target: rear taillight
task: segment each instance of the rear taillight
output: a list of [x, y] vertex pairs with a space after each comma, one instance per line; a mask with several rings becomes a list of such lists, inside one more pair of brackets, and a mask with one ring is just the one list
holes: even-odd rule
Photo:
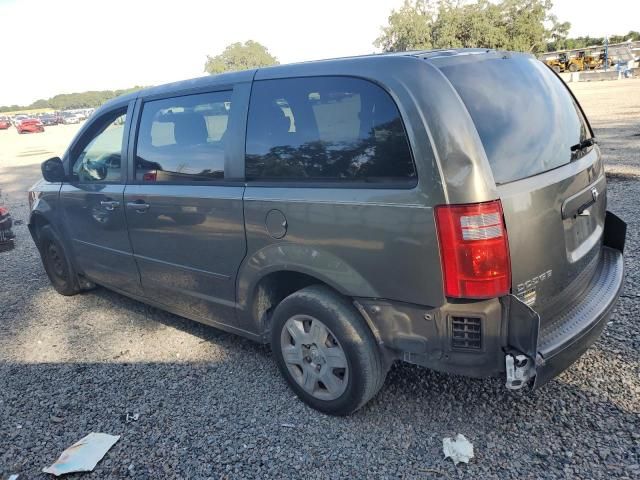
[[435, 212], [444, 281], [444, 288], [446, 297], [465, 298], [491, 298], [506, 295], [510, 292], [511, 276], [507, 234], [504, 223], [500, 200], [485, 203], [436, 206]]

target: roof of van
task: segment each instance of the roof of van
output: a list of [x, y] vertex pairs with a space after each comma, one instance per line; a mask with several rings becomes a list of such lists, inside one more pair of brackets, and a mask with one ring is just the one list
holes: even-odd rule
[[498, 50], [471, 48], [457, 48], [451, 49], [420, 50], [382, 53], [317, 60], [270, 66], [261, 68], [234, 72], [230, 72], [214, 75], [205, 75], [195, 78], [146, 88], [111, 99], [102, 106], [101, 110], [117, 104], [123, 104], [142, 96], [146, 97], [159, 96], [176, 91], [198, 90], [213, 84], [231, 84], [244, 81], [250, 81], [258, 70], [274, 73], [279, 72], [286, 75], [295, 75], [297, 69], [307, 68], [310, 64], [333, 64], [352, 61], [365, 61], [369, 59], [378, 61], [383, 58], [394, 57], [412, 57], [425, 60], [447, 57], [489, 54], [497, 54]]

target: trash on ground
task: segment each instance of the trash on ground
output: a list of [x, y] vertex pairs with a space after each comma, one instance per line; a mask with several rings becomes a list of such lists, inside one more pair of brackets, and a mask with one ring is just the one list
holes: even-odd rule
[[137, 413], [131, 414], [127, 412], [126, 414], [125, 421], [127, 423], [133, 422], [134, 421], [138, 421], [140, 415]]
[[456, 465], [461, 462], [468, 463], [470, 459], [474, 457], [474, 452], [473, 445], [467, 440], [465, 436], [458, 433], [454, 439], [447, 437], [443, 439], [443, 452], [446, 458], [451, 458]]
[[50, 418], [51, 421], [55, 423], [62, 423], [64, 419], [62, 417], [54, 416], [52, 415]]
[[13, 474], [9, 476], [7, 480], [18, 480], [19, 476], [19, 474]]
[[13, 221], [11, 216], [6, 208], [0, 205], [0, 252], [12, 250], [15, 246], [14, 240], [15, 236], [11, 228], [13, 224]]
[[282, 422], [281, 427], [290, 428], [295, 428], [295, 425], [290, 423], [283, 423]]
[[65, 450], [54, 464], [49, 467], [43, 469], [43, 473], [50, 473], [56, 476], [73, 472], [86, 472], [91, 471], [113, 445], [119, 440], [120, 436], [116, 436], [102, 433], [91, 433], [86, 436]]

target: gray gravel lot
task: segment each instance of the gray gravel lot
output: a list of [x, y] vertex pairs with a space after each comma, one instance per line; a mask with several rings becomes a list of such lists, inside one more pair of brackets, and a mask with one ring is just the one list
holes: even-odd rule
[[[609, 208], [629, 222], [626, 259], [627, 277], [624, 293], [602, 338], [569, 370], [537, 392], [508, 392], [500, 380], [477, 380], [439, 374], [403, 364], [393, 368], [380, 395], [350, 418], [334, 418], [318, 413], [297, 400], [281, 378], [268, 348], [169, 314], [101, 288], [72, 298], [61, 297], [50, 287], [26, 226], [28, 207], [24, 190], [38, 178], [43, 152], [61, 148], [73, 132], [74, 126], [51, 127], [41, 135], [19, 136], [14, 131], [0, 131], [0, 203], [7, 203], [17, 221], [17, 250], [0, 256], [0, 479], [17, 472], [26, 479], [47, 477], [39, 471], [54, 461], [62, 450], [93, 430], [123, 436], [92, 473], [66, 478], [418, 478], [515, 478], [640, 478], [640, 337], [637, 312], [640, 302], [638, 265], [640, 181], [640, 80], [576, 86], [575, 90], [596, 129], [612, 175], [609, 186]], [[442, 458], [442, 437], [462, 433], [474, 444], [476, 456], [469, 465], [456, 466]], [[139, 421], [126, 423], [126, 412], [140, 414]]]

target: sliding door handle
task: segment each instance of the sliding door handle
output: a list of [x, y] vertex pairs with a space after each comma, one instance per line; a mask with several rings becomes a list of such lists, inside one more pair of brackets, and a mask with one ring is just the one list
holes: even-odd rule
[[135, 202], [128, 202], [126, 205], [128, 209], [132, 209], [136, 211], [138, 213], [145, 213], [150, 207], [150, 205], [141, 201], [137, 201]]

